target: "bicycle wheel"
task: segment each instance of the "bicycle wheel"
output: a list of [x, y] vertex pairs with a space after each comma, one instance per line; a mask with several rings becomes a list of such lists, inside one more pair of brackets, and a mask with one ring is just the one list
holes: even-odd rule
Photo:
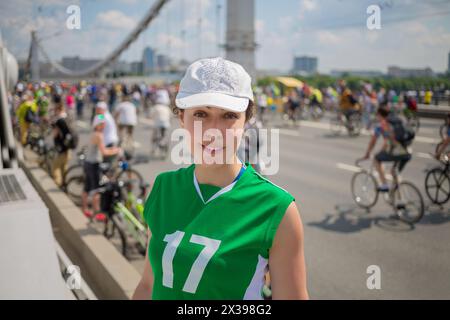
[[[449, 154], [450, 152], [450, 145], [446, 145], [448, 146], [442, 151], [442, 154]], [[442, 142], [441, 142], [436, 146], [435, 153], [437, 153], [438, 152], [442, 145]]]
[[330, 120], [330, 129], [333, 135], [340, 135], [343, 127], [342, 125], [342, 121], [338, 118], [334, 117]]
[[349, 129], [348, 131], [350, 136], [359, 136], [361, 132], [362, 123], [361, 118], [362, 117], [358, 114], [356, 113], [351, 115], [350, 114], [348, 126], [351, 130]]
[[447, 135], [447, 126], [446, 124], [442, 124], [440, 127], [439, 131], [441, 140], [443, 140]]
[[72, 200], [76, 205], [81, 205], [82, 194], [84, 189], [85, 181], [84, 173], [83, 175], [76, 176], [70, 177], [68, 181], [66, 182], [65, 189], [64, 189], [66, 193]]
[[409, 223], [416, 223], [423, 217], [424, 213], [424, 202], [421, 194], [417, 187], [412, 184], [408, 182], [401, 182], [395, 191], [394, 198], [394, 205], [395, 212], [401, 221]]
[[324, 117], [324, 112], [323, 108], [319, 105], [315, 105], [311, 107], [311, 113], [313, 120], [319, 120]]
[[427, 173], [425, 180], [425, 187], [426, 193], [428, 197], [434, 204], [441, 205], [447, 202], [450, 198], [450, 177], [445, 171], [440, 168], [435, 168]]
[[420, 128], [420, 121], [418, 116], [414, 115], [408, 119], [408, 123], [410, 127], [411, 128], [413, 129], [416, 134], [417, 134]]
[[62, 187], [65, 192], [66, 192], [66, 190], [67, 182], [73, 177], [81, 176], [84, 175], [84, 170], [82, 165], [76, 164], [71, 166], [70, 166], [64, 174], [63, 176]]
[[363, 208], [368, 209], [374, 206], [378, 199], [378, 184], [374, 176], [365, 171], [363, 171], [355, 174], [352, 179], [351, 184], [351, 188], [353, 199], [357, 205]]
[[123, 194], [125, 194], [125, 196], [128, 192], [132, 192], [137, 198], [142, 197], [143, 197], [142, 190], [141, 186], [144, 184], [144, 180], [141, 174], [137, 171], [133, 169], [127, 169], [127, 170], [120, 172], [120, 173], [117, 178], [120, 186], [122, 184]]
[[122, 252], [123, 256], [127, 259], [128, 247], [128, 241], [124, 223], [121, 217], [118, 213], [114, 213], [111, 219], [116, 230], [117, 229], [118, 230], [121, 242]]

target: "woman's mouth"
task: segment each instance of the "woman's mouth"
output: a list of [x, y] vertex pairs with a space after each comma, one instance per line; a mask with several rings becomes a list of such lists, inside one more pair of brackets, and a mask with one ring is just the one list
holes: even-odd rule
[[223, 147], [218, 147], [210, 146], [206, 146], [202, 144], [202, 150], [207, 152], [209, 154], [215, 154], [223, 150], [225, 148]]

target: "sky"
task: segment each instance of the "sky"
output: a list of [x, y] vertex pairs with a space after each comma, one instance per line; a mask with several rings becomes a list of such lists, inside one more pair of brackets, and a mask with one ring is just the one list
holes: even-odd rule
[[[392, 65], [409, 68], [422, 68], [429, 67], [438, 72], [447, 71], [450, 48], [450, 0], [277, 0], [255, 0], [255, 27], [258, 46], [256, 53], [256, 64], [258, 69], [287, 71], [292, 68], [294, 55], [316, 56], [319, 60], [318, 71], [326, 74], [332, 70], [370, 70], [386, 72], [388, 67]], [[35, 28], [50, 58], [58, 61], [63, 56], [80, 56], [84, 58], [101, 58], [113, 51], [157, 0], [0, 0], [0, 28], [3, 40], [10, 51], [21, 60], [27, 57], [30, 43], [30, 31]], [[145, 47], [149, 46], [176, 59], [185, 59], [189, 61], [206, 56], [224, 55], [224, 50], [219, 46], [224, 44], [226, 24], [226, 0], [171, 0], [162, 10], [160, 15], [127, 51], [122, 54], [121, 60], [131, 61], [140, 60]], [[66, 26], [67, 6], [77, 4], [81, 11], [81, 30], [69, 30]], [[368, 5], [379, 5], [381, 9], [381, 30], [369, 30], [366, 25]]]

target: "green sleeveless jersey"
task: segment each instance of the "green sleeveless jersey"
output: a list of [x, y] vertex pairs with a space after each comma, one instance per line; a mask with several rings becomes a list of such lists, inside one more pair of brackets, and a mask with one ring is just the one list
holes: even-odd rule
[[239, 179], [225, 188], [199, 184], [194, 174], [195, 164], [188, 167], [159, 174], [155, 180], [152, 190], [145, 204], [144, 216], [152, 234], [148, 253], [154, 276], [153, 299], [249, 299], [253, 300], [262, 299], [261, 291], [264, 284], [264, 275], [267, 270], [269, 253], [276, 231], [290, 203], [295, 200], [293, 196], [260, 175], [248, 164], [246, 169]]

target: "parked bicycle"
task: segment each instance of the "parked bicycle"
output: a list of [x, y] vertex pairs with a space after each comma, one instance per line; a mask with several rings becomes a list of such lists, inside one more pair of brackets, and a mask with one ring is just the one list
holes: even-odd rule
[[143, 217], [143, 200], [145, 196], [145, 186], [141, 185], [143, 196], [138, 199], [134, 197], [129, 188], [129, 181], [125, 181], [115, 179], [111, 179], [101, 187], [93, 191], [101, 193], [101, 202], [102, 210], [108, 215], [104, 227], [104, 235], [109, 239], [115, 236], [115, 232], [118, 232], [121, 242], [121, 251], [124, 256], [128, 257], [131, 248], [135, 247], [141, 255], [145, 256], [148, 241], [147, 226], [139, 217]]
[[[393, 171], [393, 183], [389, 192], [382, 193], [385, 200], [394, 210], [400, 220], [409, 223], [417, 223], [424, 216], [424, 202], [421, 194], [418, 188], [410, 182], [404, 181], [400, 181], [400, 178], [395, 169]], [[379, 184], [374, 174], [373, 162], [369, 170], [362, 168], [359, 164], [364, 160], [357, 160], [356, 165], [361, 170], [353, 175], [351, 182], [351, 189], [353, 198], [356, 204], [360, 207], [368, 210], [373, 207], [377, 203], [380, 193], [379, 188]]]
[[[104, 163], [100, 165], [101, 171], [101, 175], [100, 182], [107, 180], [110, 177], [129, 184], [126, 186], [131, 189], [134, 194], [138, 197], [142, 196], [142, 191], [141, 187], [144, 183], [144, 179], [138, 171], [131, 168], [128, 157], [124, 157], [118, 160], [117, 166], [112, 166], [108, 163]], [[83, 163], [79, 163], [71, 168], [66, 173], [63, 185], [63, 189], [74, 202], [74, 203], [81, 206], [81, 197], [85, 182], [85, 178], [83, 166]], [[80, 154], [80, 162], [84, 161]]]

